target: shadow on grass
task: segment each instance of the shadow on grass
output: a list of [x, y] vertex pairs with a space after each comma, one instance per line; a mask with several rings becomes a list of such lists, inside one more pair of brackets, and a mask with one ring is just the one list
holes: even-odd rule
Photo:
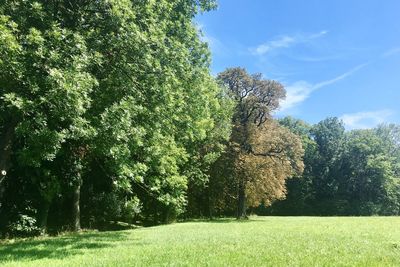
[[[78, 254], [85, 253], [81, 250], [94, 250], [108, 247], [112, 247], [124, 240], [127, 240], [129, 233], [125, 232], [96, 232], [94, 233], [86, 233], [74, 234], [53, 238], [36, 239], [26, 240], [20, 240], [14, 243], [0, 243], [0, 265], [5, 262], [10, 261], [31, 261], [46, 258], [61, 259]], [[135, 245], [135, 240], [129, 239], [129, 245]], [[141, 245], [138, 241], [136, 244]]]

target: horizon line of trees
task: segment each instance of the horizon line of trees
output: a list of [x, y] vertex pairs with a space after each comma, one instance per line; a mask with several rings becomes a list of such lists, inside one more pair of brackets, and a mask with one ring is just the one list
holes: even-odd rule
[[368, 215], [372, 214], [399, 215], [400, 142], [398, 126], [392, 125], [346, 133], [339, 119], [331, 118], [313, 126], [292, 118], [276, 120], [272, 116], [285, 96], [285, 89], [279, 82], [266, 79], [260, 74], [250, 74], [243, 68], [228, 68], [215, 78], [210, 73], [210, 52], [193, 20], [196, 14], [213, 9], [216, 5], [214, 0], [175, 0], [145, 1], [138, 0], [60, 1], [39, 0], [35, 1], [0, 0], [0, 236], [34, 235], [86, 228], [107, 229], [135, 224], [151, 225], [171, 222], [180, 218], [228, 216], [247, 218], [249, 212], [268, 214]]
[[[294, 216], [396, 216], [400, 215], [400, 125], [392, 124], [382, 124], [370, 129], [359, 129], [346, 131], [343, 122], [338, 118], [334, 117], [326, 118], [313, 126], [301, 120], [289, 116], [279, 119], [275, 122], [289, 131], [301, 140], [303, 154], [302, 158], [303, 172], [298, 172], [282, 180], [283, 184], [280, 192], [277, 185], [273, 186], [274, 191], [264, 191], [256, 202], [251, 202], [247, 207], [248, 212], [259, 215]], [[206, 189], [200, 190], [196, 195], [201, 197], [189, 202], [188, 217], [199, 216], [206, 217], [233, 216], [237, 215], [238, 210], [234, 203], [239, 200], [237, 192], [238, 188], [228, 166], [235, 166], [230, 162], [229, 147], [212, 167], [213, 171]], [[250, 199], [257, 195], [257, 191], [274, 183], [274, 176], [268, 173], [263, 180], [259, 180], [253, 187], [248, 188], [246, 194]], [[273, 132], [266, 133], [268, 138], [267, 142], [276, 137], [277, 128]], [[271, 164], [267, 168], [272, 172], [276, 171], [277, 167]], [[257, 172], [252, 178], [257, 179]]]
[[285, 200], [276, 202], [270, 207], [258, 207], [257, 213], [265, 215], [317, 215], [321, 216], [332, 215], [359, 216], [380, 215], [387, 216], [400, 215], [400, 125], [392, 124], [382, 124], [370, 129], [357, 129], [346, 132], [342, 121], [337, 118], [328, 118], [315, 125], [310, 125], [303, 121], [289, 117], [278, 120], [280, 123], [301, 137], [305, 151], [304, 159], [305, 169], [301, 176], [286, 181], [287, 195]]

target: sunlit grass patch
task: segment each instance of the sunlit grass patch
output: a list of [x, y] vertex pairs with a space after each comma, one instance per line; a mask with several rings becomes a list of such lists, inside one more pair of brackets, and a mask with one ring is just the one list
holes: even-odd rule
[[400, 266], [400, 217], [332, 217], [328, 218], [308, 217], [255, 217], [245, 223], [232, 220], [214, 221], [197, 221], [118, 232], [91, 232], [67, 235], [53, 238], [35, 239], [0, 244], [0, 265], [9, 266]]

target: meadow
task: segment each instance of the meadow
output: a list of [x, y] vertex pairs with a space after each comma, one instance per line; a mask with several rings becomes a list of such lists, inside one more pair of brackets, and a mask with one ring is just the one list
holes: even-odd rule
[[249, 220], [239, 221], [231, 219], [223, 219], [212, 221], [194, 221], [132, 230], [109, 232], [100, 232], [90, 231], [53, 237], [46, 237], [23, 240], [13, 240], [3, 241], [0, 245], [0, 266], [145, 266], [400, 266], [400, 217], [253, 217]]

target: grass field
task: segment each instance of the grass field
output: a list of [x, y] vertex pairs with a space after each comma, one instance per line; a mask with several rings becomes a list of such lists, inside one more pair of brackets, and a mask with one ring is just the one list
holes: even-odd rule
[[207, 266], [400, 266], [400, 217], [343, 218], [289, 217], [255, 217], [248, 221], [222, 220], [207, 222], [190, 222], [118, 232], [89, 232], [61, 236], [54, 238], [46, 238], [0, 243], [0, 266], [11, 266]]

